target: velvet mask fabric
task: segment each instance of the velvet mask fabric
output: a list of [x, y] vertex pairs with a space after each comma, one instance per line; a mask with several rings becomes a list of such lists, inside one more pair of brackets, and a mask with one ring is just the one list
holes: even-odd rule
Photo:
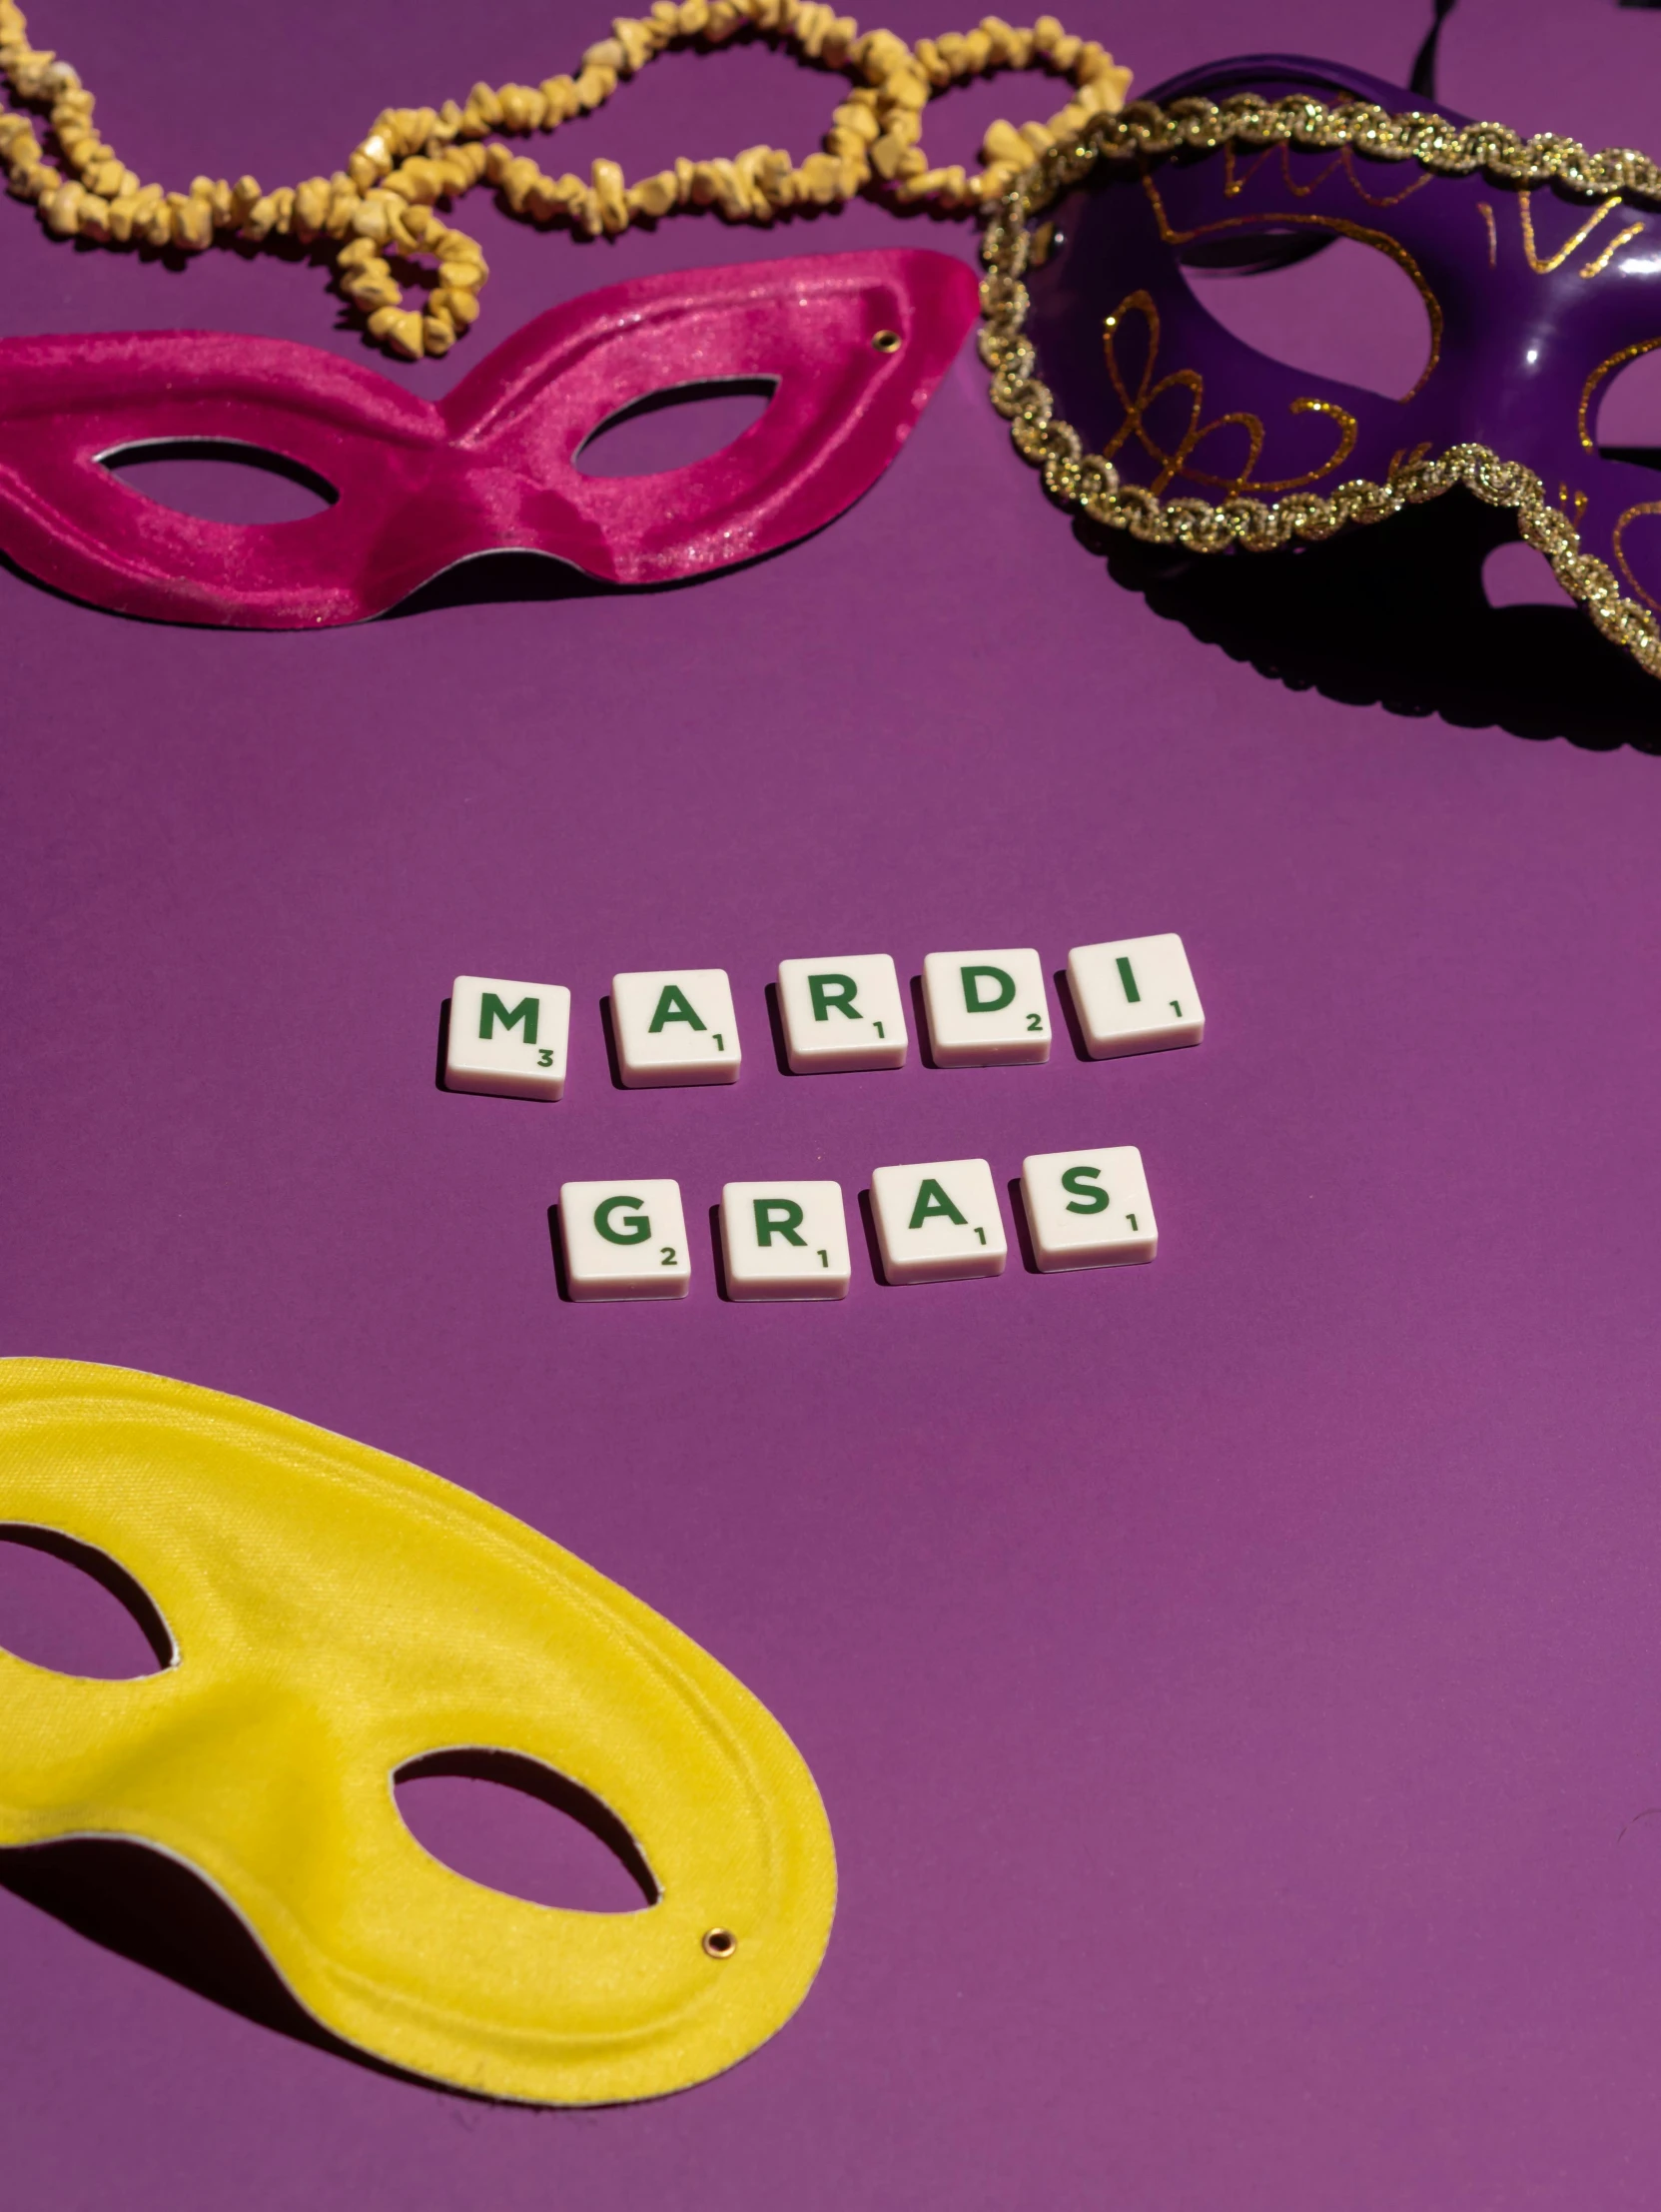
[[[826, 255], [640, 279], [601, 290], [535, 319], [473, 369], [444, 401], [432, 405], [373, 371], [292, 342], [190, 332], [20, 339], [0, 343], [0, 551], [44, 582], [102, 607], [155, 618], [262, 628], [303, 628], [351, 622], [382, 612], [451, 563], [494, 549], [533, 550], [613, 584], [646, 585], [697, 575], [776, 551], [830, 522], [868, 489], [897, 453], [975, 318], [976, 281], [963, 264], [924, 250]], [[102, 461], [137, 446], [180, 441], [237, 442], [284, 457], [335, 488], [337, 503], [314, 517], [273, 525], [230, 525], [173, 513], [126, 485]], [[664, 389], [741, 379], [774, 384], [762, 417], [723, 451], [674, 472], [619, 480], [584, 476], [572, 464], [584, 441], [617, 412]]]

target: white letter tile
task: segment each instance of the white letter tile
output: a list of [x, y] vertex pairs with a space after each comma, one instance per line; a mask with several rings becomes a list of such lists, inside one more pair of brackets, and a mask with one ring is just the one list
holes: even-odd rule
[[1051, 1057], [1051, 1023], [1041, 961], [1035, 949], [931, 953], [924, 960], [923, 987], [933, 1056], [940, 1067], [1040, 1063]]
[[542, 1100], [560, 1099], [566, 1075], [571, 992], [566, 987], [473, 976], [457, 976], [452, 986], [444, 1077], [447, 1090]]
[[847, 1296], [852, 1278], [842, 1190], [835, 1181], [728, 1182], [721, 1193], [721, 1230], [727, 1289], [734, 1301], [840, 1299]]
[[779, 1001], [789, 1063], [796, 1073], [861, 1069], [894, 1069], [905, 1065], [909, 1038], [894, 960], [887, 953], [861, 956], [781, 960], [778, 972]]
[[1135, 1146], [1032, 1155], [1023, 1162], [1022, 1191], [1038, 1268], [1044, 1273], [1153, 1261], [1157, 1250], [1157, 1229], [1140, 1153]]
[[684, 1298], [690, 1285], [690, 1256], [678, 1183], [668, 1179], [565, 1182], [559, 1192], [559, 1221], [568, 1290], [573, 1301]]
[[1090, 1056], [1099, 1059], [1200, 1044], [1204, 1033], [1204, 1015], [1180, 935], [1168, 933], [1073, 948], [1068, 959], [1069, 984]]
[[879, 1168], [872, 1175], [872, 1202], [885, 1276], [890, 1284], [903, 1285], [1003, 1274], [1007, 1256], [1007, 1241], [990, 1168], [985, 1160], [973, 1159]]
[[611, 1012], [621, 1081], [628, 1087], [655, 1087], [729, 1083], [738, 1079], [741, 1056], [729, 979], [722, 969], [622, 973], [612, 977]]

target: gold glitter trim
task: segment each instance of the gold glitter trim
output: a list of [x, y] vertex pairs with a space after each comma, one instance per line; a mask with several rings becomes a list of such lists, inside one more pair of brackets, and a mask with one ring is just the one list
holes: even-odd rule
[[1104, 162], [1129, 163], [1240, 146], [1335, 150], [1348, 145], [1374, 159], [1415, 161], [1435, 173], [1460, 177], [1480, 171], [1508, 184], [1553, 184], [1590, 198], [1624, 194], [1661, 204], [1661, 166], [1624, 148], [1591, 153], [1577, 141], [1543, 133], [1525, 141], [1499, 124], [1455, 126], [1437, 115], [1413, 111], [1394, 117], [1370, 102], [1329, 107], [1302, 94], [1273, 102], [1243, 93], [1221, 104], [1190, 97], [1162, 107], [1138, 101], [1048, 149], [993, 208], [983, 244], [981, 357], [992, 373], [991, 403], [1009, 421], [1016, 449], [1041, 473], [1046, 492], [1059, 505], [1144, 542], [1212, 553], [1240, 546], [1254, 553], [1331, 537], [1348, 524], [1372, 524], [1462, 486], [1489, 505], [1513, 509], [1520, 537], [1548, 556], [1559, 583], [1586, 608], [1601, 633], [1626, 649], [1652, 675], [1661, 676], [1661, 625], [1652, 611], [1625, 597], [1609, 564], [1583, 552], [1577, 528], [1547, 497], [1535, 473], [1473, 442], [1393, 460], [1385, 485], [1354, 479], [1325, 496], [1303, 491], [1269, 504], [1249, 497], [1163, 500], [1143, 487], [1124, 485], [1106, 456], [1086, 453], [1078, 433], [1055, 413], [1053, 395], [1035, 374], [1036, 353], [1026, 334], [1029, 222]]

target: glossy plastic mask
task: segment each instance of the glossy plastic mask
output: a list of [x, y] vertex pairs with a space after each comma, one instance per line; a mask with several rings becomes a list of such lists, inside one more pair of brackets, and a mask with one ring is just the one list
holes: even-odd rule
[[[1065, 151], [1048, 159], [1015, 213], [995, 223], [986, 248], [994, 269], [982, 352], [998, 373], [993, 395], [1054, 495], [1110, 527], [1200, 551], [1263, 550], [1387, 516], [1460, 485], [1517, 513], [1519, 527], [1606, 632], [1661, 674], [1661, 482], [1654, 470], [1599, 453], [1597, 412], [1614, 373], [1661, 342], [1661, 172], [1638, 156], [1588, 156], [1570, 141], [1520, 142], [1491, 128], [1460, 142], [1461, 118], [1418, 116], [1409, 93], [1331, 64], [1255, 56], [1191, 73], [1095, 128], [1103, 153], [1069, 165]], [[1391, 258], [1417, 288], [1429, 324], [1429, 360], [1413, 388], [1394, 400], [1280, 364], [1226, 331], [1184, 280], [1182, 261], [1276, 244], [1284, 239], [1352, 238]]]
[[[0, 552], [46, 583], [103, 607], [158, 618], [271, 629], [352, 622], [385, 610], [445, 567], [481, 553], [512, 548], [549, 554], [598, 579], [634, 586], [690, 577], [773, 552], [830, 522], [869, 489], [896, 454], [975, 319], [976, 283], [968, 268], [938, 253], [904, 250], [818, 256], [640, 279], [598, 291], [531, 321], [433, 405], [373, 371], [303, 345], [227, 334], [177, 333], [26, 338], [0, 342]], [[110, 456], [182, 441], [242, 445], [285, 458], [338, 492], [336, 504], [300, 521], [238, 526], [176, 513], [143, 496], [102, 462]], [[775, 387], [761, 418], [722, 451], [674, 472], [615, 479], [582, 475], [573, 464], [582, 445], [610, 418], [659, 392], [702, 384], [764, 381]]]
[[[0, 1652], [0, 1845], [91, 1835], [133, 1838], [188, 1863], [234, 1906], [303, 2006], [337, 2036], [407, 2070], [497, 2097], [575, 2104], [643, 2098], [686, 2086], [730, 2066], [774, 2033], [807, 1993], [828, 1937], [834, 1899], [832, 1840], [811, 1774], [777, 1723], [731, 1674], [644, 1605], [523, 1525], [437, 1477], [278, 1413], [163, 1378], [77, 1363], [0, 1361], [0, 1522], [55, 1531], [116, 1560], [155, 1601], [176, 1651], [166, 1670], [126, 1682], [64, 1676]], [[392, 1777], [423, 1755], [475, 1745], [518, 1753], [574, 1780], [609, 1807], [633, 1836], [660, 1894], [637, 1912], [593, 1913], [538, 1906], [477, 1885], [426, 1854], [398, 1814]]]

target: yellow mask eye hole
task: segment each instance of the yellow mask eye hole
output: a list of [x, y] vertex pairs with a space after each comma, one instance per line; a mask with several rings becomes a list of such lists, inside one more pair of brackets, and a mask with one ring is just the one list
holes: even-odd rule
[[[610, 1808], [566, 1775], [517, 1754], [478, 1746], [458, 1746], [410, 1762], [393, 1777], [399, 1813], [425, 1851], [467, 1878], [538, 1903], [595, 1911], [643, 1911], [655, 1905], [663, 1893], [636, 1840]], [[498, 1817], [485, 1836], [495, 1847], [480, 1847], [481, 1794]], [[504, 1813], [512, 1841], [503, 1849], [499, 1832]]]
[[[149, 1601], [175, 1663], [133, 1679], [74, 1678], [0, 1651], [0, 1847], [97, 1834], [145, 1843], [194, 1867], [238, 1913], [301, 2005], [338, 2038], [406, 2070], [496, 2097], [574, 2104], [625, 2101], [685, 2087], [736, 2063], [778, 2029], [807, 1993], [828, 1939], [836, 1888], [831, 1834], [810, 1772], [774, 1718], [714, 1659], [638, 1601], [530, 1529], [440, 1478], [268, 1409], [164, 1379], [78, 1363], [0, 1360], [0, 1524], [46, 1530], [115, 1564]], [[399, 1812], [400, 1779], [494, 1761], [577, 1804], [638, 1867], [639, 1906], [608, 1911], [539, 1904], [471, 1879], [425, 1849]]]
[[[79, 1542], [58, 1529], [31, 1524], [0, 1522], [0, 1587], [10, 1592], [14, 1569], [25, 1561], [53, 1561], [52, 1583], [73, 1585], [79, 1604], [71, 1610], [76, 1618], [66, 1640], [61, 1629], [42, 1647], [31, 1638], [18, 1656], [52, 1669], [90, 1678], [134, 1679], [176, 1664], [179, 1657], [170, 1629], [147, 1592], [120, 1562], [96, 1547]], [[105, 1595], [96, 1604], [97, 1620], [89, 1637], [85, 1603], [92, 1585]], [[4, 1600], [0, 1598], [0, 1650], [11, 1650]], [[148, 1663], [139, 1663], [139, 1648], [144, 1649]], [[112, 1622], [122, 1633], [112, 1636]]]

